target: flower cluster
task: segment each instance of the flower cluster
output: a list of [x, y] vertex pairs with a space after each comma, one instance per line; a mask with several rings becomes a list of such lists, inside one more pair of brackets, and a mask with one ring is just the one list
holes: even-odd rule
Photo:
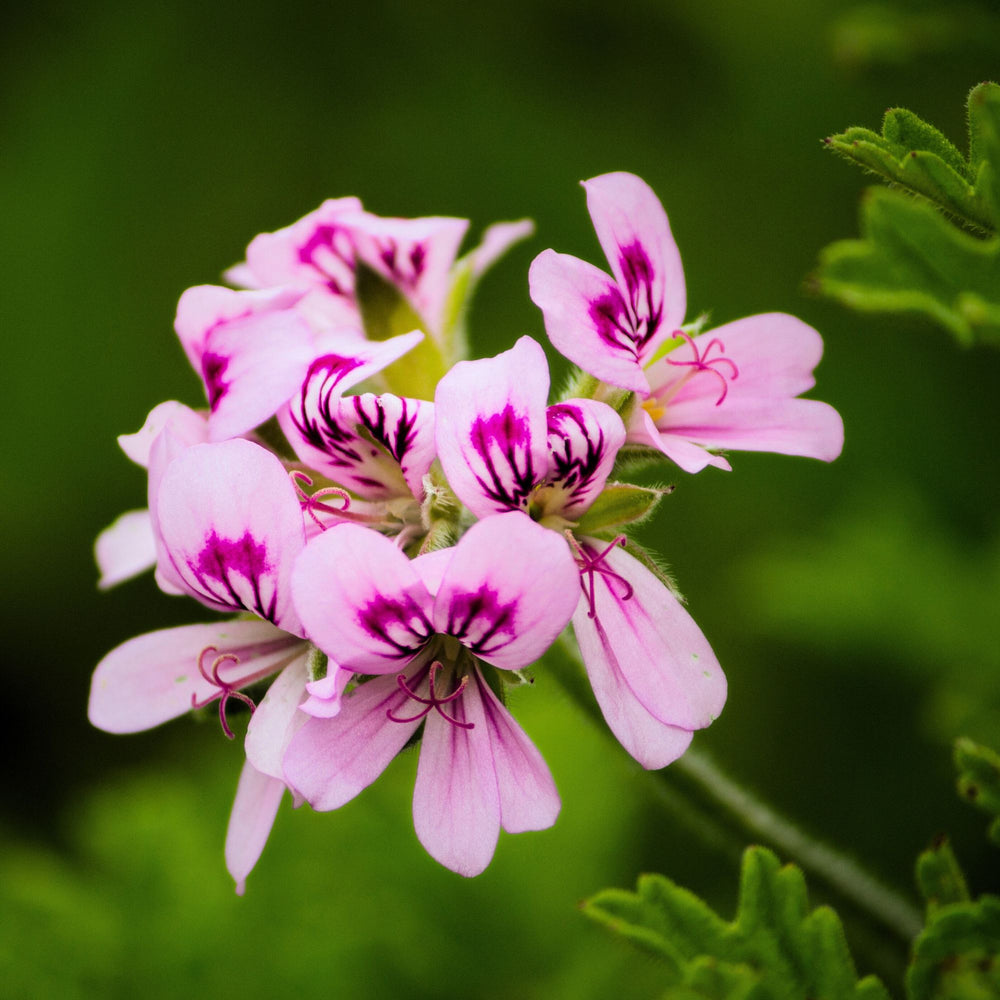
[[164, 592], [188, 595], [226, 618], [134, 637], [108, 654], [94, 672], [89, 711], [91, 722], [108, 732], [134, 732], [214, 703], [226, 737], [235, 702], [250, 708], [243, 766], [227, 835], [226, 860], [240, 892], [263, 848], [285, 789], [317, 810], [337, 809], [369, 785], [407, 744], [421, 743], [412, 811], [417, 837], [437, 861], [468, 877], [489, 865], [500, 833], [548, 828], [561, 808], [554, 781], [540, 753], [507, 710], [505, 693], [571, 624], [596, 699], [618, 741], [646, 769], [673, 762], [724, 707], [727, 683], [712, 649], [650, 557], [626, 540], [625, 529], [651, 514], [664, 492], [617, 479], [625, 457], [654, 456], [693, 474], [708, 465], [729, 469], [721, 450], [765, 450], [832, 460], [843, 444], [841, 418], [825, 403], [803, 399], [823, 347], [816, 331], [788, 314], [758, 315], [704, 333], [684, 323], [686, 285], [663, 207], [646, 184], [631, 174], [613, 173], [585, 182], [588, 208], [611, 272], [548, 249], [531, 264], [530, 290], [553, 346], [581, 369], [566, 397], [551, 403], [546, 353], [530, 336], [495, 357], [465, 361], [464, 317], [476, 281], [491, 263], [532, 228], [528, 222], [493, 225], [475, 250], [458, 257], [467, 223], [453, 218], [390, 219], [372, 215], [354, 198], [331, 200], [286, 229], [257, 236], [227, 278], [234, 287], [200, 286], [185, 291], [177, 307], [176, 334], [204, 387], [207, 405], [196, 411], [172, 400], [155, 407], [139, 432], [119, 438], [126, 455], [148, 471], [148, 509], [125, 513], [97, 539], [97, 558], [105, 587], [152, 567]]

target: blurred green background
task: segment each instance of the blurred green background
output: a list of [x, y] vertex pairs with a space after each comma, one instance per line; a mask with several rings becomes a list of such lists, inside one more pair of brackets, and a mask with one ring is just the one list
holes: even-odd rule
[[[845, 454], [836, 464], [737, 453], [734, 472], [673, 477], [679, 487], [643, 535], [667, 560], [730, 677], [730, 700], [721, 720], [695, 740], [736, 777], [910, 894], [914, 856], [938, 831], [950, 831], [976, 891], [999, 888], [980, 819], [954, 798], [949, 746], [957, 734], [1000, 743], [998, 464], [998, 353], [958, 349], [943, 332], [915, 320], [854, 315], [802, 292], [821, 246], [856, 233], [861, 173], [823, 153], [819, 139], [855, 123], [877, 128], [887, 106], [909, 106], [964, 147], [964, 95], [975, 82], [1000, 77], [1000, 19], [990, 6], [700, 0], [447, 2], [328, 5], [98, 2], [87, 6], [41, 0], [2, 15], [2, 328], [9, 347], [3, 387], [4, 730], [9, 739], [0, 816], [0, 972], [4, 996], [638, 997], [656, 995], [657, 969], [578, 915], [579, 899], [654, 869], [698, 890], [727, 916], [735, 906], [736, 857], [705, 844], [642, 771], [542, 676], [514, 709], [551, 764], [565, 806], [552, 831], [502, 839], [492, 868], [471, 882], [436, 866], [417, 845], [409, 812], [415, 757], [399, 759], [379, 783], [338, 814], [283, 811], [244, 900], [234, 897], [221, 850], [242, 754], [216, 727], [184, 719], [146, 735], [116, 738], [91, 730], [84, 716], [91, 669], [107, 650], [136, 633], [205, 617], [199, 606], [160, 595], [149, 578], [98, 595], [91, 540], [123, 509], [145, 505], [144, 477], [115, 446], [159, 400], [203, 401], [171, 329], [175, 303], [185, 286], [216, 281], [256, 233], [286, 225], [330, 196], [356, 194], [381, 215], [449, 214], [472, 218], [474, 233], [495, 220], [532, 216], [539, 228], [486, 278], [470, 319], [477, 352], [491, 354], [544, 327], [527, 294], [526, 266], [546, 246], [601, 262], [577, 181], [611, 169], [636, 171], [661, 195], [685, 262], [690, 309], [722, 322], [758, 311], [789, 310], [819, 328], [827, 344], [814, 395], [836, 405], [846, 424]], [[900, 974], [883, 936], [844, 912], [862, 971]]]

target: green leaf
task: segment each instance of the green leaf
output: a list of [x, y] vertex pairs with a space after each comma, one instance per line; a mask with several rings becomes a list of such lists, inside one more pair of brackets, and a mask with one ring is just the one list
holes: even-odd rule
[[576, 525], [577, 533], [586, 535], [628, 524], [640, 523], [650, 516], [670, 489], [644, 487], [627, 483], [609, 483], [588, 509]]
[[993, 818], [989, 832], [990, 840], [1000, 847], [1000, 755], [988, 748], [963, 737], [956, 742], [954, 756], [958, 773], [958, 791], [963, 798], [990, 814]]
[[968, 98], [970, 155], [968, 161], [941, 132], [907, 109], [891, 109], [886, 113], [881, 134], [862, 128], [851, 128], [825, 140], [826, 147], [912, 193], [927, 199], [944, 211], [989, 234], [1000, 228], [1000, 145], [997, 132], [1000, 125], [1000, 85], [984, 83], [973, 89]]
[[863, 199], [861, 221], [862, 239], [835, 242], [822, 251], [814, 289], [853, 308], [867, 311], [912, 312], [924, 315], [952, 332], [961, 343], [989, 342], [1000, 345], [1000, 239], [980, 240], [956, 229], [928, 205], [895, 191], [869, 189]]
[[946, 837], [940, 837], [932, 845], [918, 857], [916, 870], [917, 880], [921, 893], [926, 903], [929, 916], [942, 906], [969, 901], [969, 895], [964, 875]]
[[635, 893], [606, 889], [584, 903], [584, 912], [663, 961], [664, 979], [670, 997], [734, 1000], [738, 998], [822, 997], [826, 1000], [887, 1000], [888, 995], [880, 981], [871, 976], [858, 980], [838, 916], [826, 906], [809, 912], [804, 879], [798, 867], [780, 865], [775, 855], [762, 847], [751, 847], [744, 854], [739, 903], [735, 920], [727, 924], [700, 899], [661, 875], [642, 876]]

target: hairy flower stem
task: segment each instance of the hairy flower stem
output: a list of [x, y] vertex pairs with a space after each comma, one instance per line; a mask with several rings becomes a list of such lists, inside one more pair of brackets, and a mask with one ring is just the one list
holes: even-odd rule
[[[648, 773], [672, 802], [680, 798], [694, 801], [681, 817], [708, 834], [705, 839], [714, 846], [725, 850], [733, 839], [719, 821], [721, 817], [752, 838], [766, 843], [813, 875], [817, 876], [842, 898], [892, 932], [908, 946], [923, 926], [921, 912], [901, 894], [879, 880], [847, 855], [815, 838], [722, 772], [705, 754], [691, 749], [669, 767]], [[605, 723], [586, 679], [575, 643], [565, 634], [546, 658], [546, 665], [580, 708], [604, 729]]]

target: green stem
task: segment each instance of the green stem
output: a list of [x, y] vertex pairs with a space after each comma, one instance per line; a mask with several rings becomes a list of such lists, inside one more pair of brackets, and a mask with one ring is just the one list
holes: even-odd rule
[[[723, 773], [704, 753], [689, 749], [680, 759], [665, 769], [648, 772], [673, 799], [683, 793], [698, 800], [691, 814], [703, 828], [706, 824], [706, 815], [722, 815], [751, 837], [765, 842], [807, 871], [820, 878], [839, 895], [876, 920], [909, 945], [923, 926], [922, 913], [902, 895], [879, 880], [850, 857], [812, 836]], [[601, 713], [584, 674], [576, 645], [570, 637], [564, 636], [546, 658], [546, 665], [581, 709], [606, 730]], [[721, 846], [725, 841], [725, 834], [715, 830], [711, 839]]]

